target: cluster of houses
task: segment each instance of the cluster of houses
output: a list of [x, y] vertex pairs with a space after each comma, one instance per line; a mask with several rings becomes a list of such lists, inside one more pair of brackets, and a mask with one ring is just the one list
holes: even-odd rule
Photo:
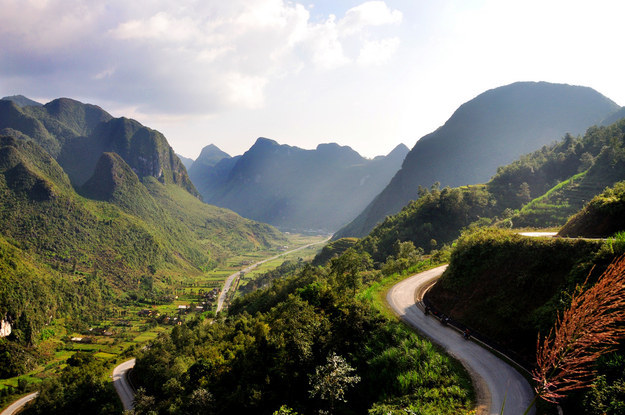
[[89, 328], [89, 336], [77, 337], [71, 337], [70, 341], [77, 343], [84, 343], [89, 344], [94, 342], [94, 336], [104, 336], [109, 337], [114, 335], [116, 333], [106, 328], [95, 327], [97, 328]]
[[181, 318], [183, 314], [187, 314], [191, 312], [195, 312], [199, 313], [210, 309], [215, 301], [216, 302], [220, 292], [219, 288], [213, 288], [212, 290], [205, 292], [200, 289], [198, 305], [193, 303], [190, 305], [182, 304], [177, 306], [177, 316], [162, 315], [155, 309], [143, 309], [138, 312], [138, 317], [155, 318], [161, 324], [172, 325], [181, 324]]

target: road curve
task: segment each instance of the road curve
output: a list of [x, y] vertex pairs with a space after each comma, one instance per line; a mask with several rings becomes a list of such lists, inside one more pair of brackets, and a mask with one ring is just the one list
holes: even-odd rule
[[133, 358], [120, 364], [114, 368], [112, 377], [114, 386], [118, 395], [119, 396], [125, 411], [134, 409], [134, 392], [127, 379], [128, 371], [134, 367], [136, 359]]
[[230, 289], [233, 282], [242, 272], [246, 273], [252, 270], [258, 266], [264, 263], [294, 252], [305, 249], [309, 247], [327, 242], [330, 238], [325, 239], [325, 240], [313, 243], [288, 251], [279, 254], [270, 258], [268, 258], [253, 264], [246, 268], [240, 271], [234, 273], [227, 277], [222, 290], [218, 298], [216, 312], [221, 311], [227, 294]]
[[[388, 303], [400, 318], [440, 345], [451, 355], [463, 363], [471, 375], [476, 389], [478, 409], [478, 415], [484, 414], [493, 415], [500, 414], [505, 401], [504, 415], [522, 415], [529, 405], [533, 397], [533, 392], [527, 381], [513, 368], [473, 341], [467, 341], [454, 329], [441, 325], [438, 319], [430, 316], [425, 316], [422, 310], [415, 304], [415, 293], [422, 295], [424, 288], [432, 285], [446, 269], [446, 265], [414, 275], [393, 286], [389, 291], [386, 299]], [[536, 413], [533, 409], [531, 414]]]
[[12, 415], [17, 413], [29, 402], [33, 400], [38, 396], [38, 392], [34, 392], [23, 397], [17, 400], [10, 405], [1, 412], [0, 415]]

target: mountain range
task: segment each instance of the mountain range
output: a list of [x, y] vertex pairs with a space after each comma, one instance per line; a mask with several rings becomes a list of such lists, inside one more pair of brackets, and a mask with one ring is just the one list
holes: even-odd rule
[[400, 144], [387, 155], [369, 159], [363, 157], [351, 148], [333, 143], [319, 145], [313, 150], [307, 150], [292, 146], [279, 144], [275, 141], [261, 137], [241, 156], [232, 157], [213, 145], [206, 146], [189, 169], [190, 178], [207, 203], [231, 209], [245, 217], [271, 224], [285, 230], [313, 230], [329, 232], [334, 231], [362, 210], [378, 192], [382, 190], [399, 167], [408, 151], [406, 145]]
[[442, 186], [458, 186], [487, 182], [497, 171], [498, 167], [509, 163], [523, 154], [531, 152], [555, 141], [566, 133], [581, 134], [590, 126], [617, 115], [622, 109], [612, 101], [591, 88], [541, 82], [519, 82], [487, 91], [459, 107], [443, 126], [418, 140], [391, 181], [357, 217], [335, 234], [335, 238], [350, 236], [362, 237], [387, 216], [396, 213], [411, 200], [417, 199], [420, 186], [428, 188], [437, 182]]

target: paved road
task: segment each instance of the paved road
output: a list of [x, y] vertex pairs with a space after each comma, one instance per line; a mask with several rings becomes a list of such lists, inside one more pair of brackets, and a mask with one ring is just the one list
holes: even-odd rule
[[1, 412], [0, 415], [12, 415], [16, 413], [20, 410], [29, 402], [33, 400], [38, 396], [38, 392], [34, 392], [21, 398], [14, 402]]
[[[441, 325], [438, 319], [430, 316], [425, 316], [422, 310], [414, 302], [421, 299], [425, 287], [431, 286], [445, 270], [446, 266], [442, 266], [413, 276], [395, 285], [387, 294], [387, 302], [400, 317], [409, 324], [443, 347], [447, 352], [462, 362], [472, 376], [478, 397], [478, 414], [499, 415], [505, 399], [505, 406], [504, 415], [518, 415], [523, 414], [533, 398], [533, 392], [529, 384], [518, 372], [488, 351], [479, 346], [474, 341], [466, 341], [459, 332], [452, 328]], [[416, 298], [416, 293], [420, 298]]]
[[114, 368], [112, 377], [114, 386], [123, 405], [124, 410], [132, 410], [134, 407], [134, 392], [127, 380], [127, 372], [134, 367], [136, 359], [132, 359], [124, 362]]
[[250, 266], [227, 277], [222, 290], [218, 298], [216, 312], [222, 310], [227, 294], [230, 289], [233, 282], [242, 272], [246, 273], [252, 270], [258, 266], [266, 262], [271, 261], [282, 256], [301, 250], [308, 248], [308, 247], [324, 243], [330, 240], [330, 237], [322, 241], [309, 244], [298, 248], [293, 250], [287, 251], [275, 256], [258, 262], [251, 265]]
[[534, 237], [555, 237], [557, 234], [557, 232], [544, 232], [537, 231], [533, 232], [524, 232], [518, 233], [523, 236]]

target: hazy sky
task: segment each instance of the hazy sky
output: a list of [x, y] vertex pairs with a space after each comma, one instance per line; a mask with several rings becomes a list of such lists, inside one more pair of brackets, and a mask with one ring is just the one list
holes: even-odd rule
[[22, 94], [44, 103], [58, 97], [69, 97], [100, 106], [115, 116], [128, 116], [164, 133], [178, 154], [195, 158], [203, 146], [213, 143], [232, 155], [241, 154], [261, 135], [283, 143], [311, 149], [323, 141], [348, 145], [367, 157], [387, 153], [402, 141], [411, 148], [418, 138], [442, 125], [458, 106], [488, 89], [518, 81], [545, 81], [590, 86], [621, 105], [625, 105], [623, 34], [624, 1], [476, 0], [390, 0], [380, 1], [332, 0], [312, 1], [257, 0], [95, 1], [87, 0], [0, 0], [0, 96]]

